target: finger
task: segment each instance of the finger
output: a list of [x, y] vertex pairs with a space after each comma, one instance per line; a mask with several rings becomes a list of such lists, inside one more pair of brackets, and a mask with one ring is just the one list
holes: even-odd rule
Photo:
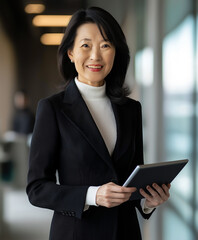
[[169, 189], [167, 185], [166, 184], [162, 184], [162, 186], [161, 186], [165, 193], [168, 193], [169, 191]]
[[160, 196], [158, 191], [157, 190], [161, 191], [160, 190], [160, 188], [156, 183], [155, 185], [155, 189], [156, 189], [155, 191], [152, 187], [148, 185], [146, 188], [148, 190], [152, 197], [157, 198], [161, 197]]
[[104, 206], [109, 208], [115, 206], [117, 206], [121, 204], [126, 201], [128, 201], [131, 195], [132, 194], [123, 194], [111, 193], [111, 194], [103, 196], [104, 195], [100, 195], [96, 197], [96, 203], [99, 205]]
[[148, 194], [142, 189], [140, 189], [140, 194], [141, 192], [142, 196], [144, 196], [146, 200], [145, 204], [148, 208], [149, 207], [153, 208], [158, 206], [163, 203], [163, 201], [159, 195], [158, 195], [156, 191], [155, 193], [155, 189], [154, 191], [150, 186], [147, 186], [147, 190], [151, 193], [149, 194]]
[[131, 195], [131, 193], [123, 193], [111, 192], [105, 196], [107, 197], [105, 198], [114, 199], [129, 199]]
[[169, 192], [169, 184], [167, 187], [164, 183], [161, 188], [160, 186], [154, 183], [152, 186], [153, 186], [153, 188], [149, 186], [146, 187], [146, 188], [151, 195], [147, 194], [143, 189], [140, 189], [140, 192], [143, 197], [145, 197], [146, 201], [147, 202], [145, 202], [148, 207], [156, 207], [160, 205], [166, 201], [167, 201], [170, 195]]
[[107, 184], [107, 187], [108, 185], [110, 191], [115, 192], [128, 193], [132, 193], [136, 191], [137, 189], [134, 187], [126, 187], [120, 186], [114, 183], [109, 182], [111, 183]]
[[109, 201], [113, 203], [113, 202], [118, 203], [122, 203], [129, 200], [130, 196], [126, 196], [124, 197], [120, 197], [108, 198]]
[[149, 201], [152, 201], [153, 197], [152, 199], [152, 196], [147, 193], [141, 188], [139, 191], [142, 196]]
[[123, 187], [123, 185], [120, 189], [120, 192], [125, 193], [132, 193], [138, 190], [136, 189], [138, 188], [132, 187]]
[[162, 198], [163, 201], [167, 201], [169, 197], [169, 191], [168, 187], [164, 184], [161, 186], [163, 187], [161, 187], [155, 183], [151, 186], [156, 190], [153, 191], [157, 191], [158, 195]]
[[165, 193], [168, 198], [170, 197], [170, 190], [169, 192], [170, 189], [167, 185], [163, 184], [162, 187]]
[[113, 184], [106, 184], [104, 185], [103, 185], [98, 189], [97, 194], [103, 196], [104, 196], [108, 198], [123, 198], [124, 196], [124, 199], [126, 194], [126, 197], [130, 196], [135, 190], [134, 188], [130, 189], [123, 188], [120, 186]]
[[169, 184], [171, 183], [167, 184], [167, 186], [170, 190], [171, 187], [171, 184]]
[[[115, 206], [115, 204], [118, 205], [126, 201], [128, 201], [132, 193], [131, 191], [134, 191], [134, 188], [131, 188], [131, 190], [124, 187], [124, 188], [120, 186], [113, 183], [107, 183], [109, 184], [105, 184], [100, 187], [99, 188], [96, 194], [96, 203], [99, 205], [109, 207]], [[128, 192], [125, 192], [126, 191]]]

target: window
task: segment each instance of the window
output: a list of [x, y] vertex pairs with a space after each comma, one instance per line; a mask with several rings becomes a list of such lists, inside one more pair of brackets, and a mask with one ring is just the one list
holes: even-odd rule
[[195, 165], [195, 161], [193, 153], [193, 143], [194, 139], [193, 128], [195, 105], [193, 101], [194, 81], [194, 59], [193, 28], [194, 20], [192, 16], [189, 16], [173, 31], [165, 37], [163, 44], [163, 80], [164, 102], [164, 125], [165, 159], [170, 160], [188, 158], [190, 161], [180, 174], [174, 181], [172, 185], [172, 196], [163, 215], [163, 240], [173, 240], [177, 239], [184, 240], [194, 240], [192, 228], [193, 224], [194, 209], [191, 203], [194, 201], [195, 195], [193, 191], [194, 187], [193, 176], [193, 169]]

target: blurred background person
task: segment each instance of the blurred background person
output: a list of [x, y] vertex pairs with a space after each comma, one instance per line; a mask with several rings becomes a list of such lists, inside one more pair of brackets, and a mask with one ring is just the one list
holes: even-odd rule
[[33, 113], [30, 109], [29, 104], [29, 99], [27, 94], [26, 91], [22, 90], [20, 90], [16, 92], [14, 96], [14, 104], [15, 108], [13, 118], [11, 129], [15, 132], [21, 134], [31, 134], [33, 130], [34, 125], [35, 117]]
[[13, 187], [21, 188], [25, 186], [26, 178], [27, 161], [29, 149], [29, 145], [31, 140], [31, 135], [34, 126], [35, 116], [33, 112], [30, 108], [30, 103], [28, 93], [22, 89], [15, 92], [13, 99], [14, 109], [11, 120], [10, 129], [4, 133], [3, 138], [3, 148], [9, 157], [7, 157], [7, 160], [2, 163], [1, 170], [2, 180], [7, 183], [11, 183]]

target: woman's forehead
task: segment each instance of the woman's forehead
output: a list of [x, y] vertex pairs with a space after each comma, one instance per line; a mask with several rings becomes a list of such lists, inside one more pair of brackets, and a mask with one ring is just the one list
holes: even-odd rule
[[77, 28], [76, 35], [75, 39], [78, 39], [78, 41], [91, 41], [96, 38], [101, 40], [102, 41], [108, 41], [107, 37], [102, 27], [99, 29], [98, 25], [95, 23], [84, 23]]

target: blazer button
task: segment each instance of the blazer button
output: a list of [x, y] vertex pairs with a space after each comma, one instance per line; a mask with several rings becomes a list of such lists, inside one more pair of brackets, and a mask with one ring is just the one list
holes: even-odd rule
[[71, 216], [75, 216], [75, 212], [73, 210], [71, 213]]
[[63, 211], [61, 211], [61, 214], [64, 216], [67, 214]]

